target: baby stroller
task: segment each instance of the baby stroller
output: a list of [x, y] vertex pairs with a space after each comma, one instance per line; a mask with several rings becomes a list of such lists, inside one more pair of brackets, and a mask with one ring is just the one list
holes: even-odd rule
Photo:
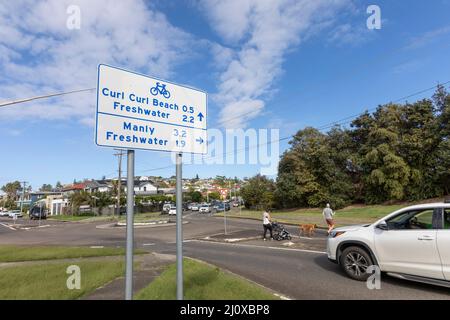
[[276, 241], [287, 240], [291, 240], [292, 238], [291, 234], [285, 229], [283, 225], [276, 222], [274, 222], [272, 223], [273, 233], [273, 239], [278, 240]]

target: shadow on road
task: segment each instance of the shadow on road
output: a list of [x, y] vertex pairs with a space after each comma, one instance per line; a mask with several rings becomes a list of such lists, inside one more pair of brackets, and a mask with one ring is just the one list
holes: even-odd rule
[[[381, 277], [382, 284], [395, 286], [400, 287], [407, 289], [423, 290], [434, 293], [439, 294], [446, 294], [450, 297], [450, 288], [441, 287], [418, 282], [409, 281], [396, 278], [390, 276], [382, 272], [382, 279]], [[314, 263], [326, 271], [331, 272], [340, 277], [342, 277], [350, 281], [356, 281], [349, 278], [341, 268], [340, 266], [334, 263], [329, 261], [325, 255], [314, 258]]]
[[346, 276], [342, 269], [336, 264], [329, 261], [326, 255], [321, 255], [314, 258], [314, 263], [326, 271], [331, 272], [332, 272], [337, 275], [342, 277], [346, 277]]

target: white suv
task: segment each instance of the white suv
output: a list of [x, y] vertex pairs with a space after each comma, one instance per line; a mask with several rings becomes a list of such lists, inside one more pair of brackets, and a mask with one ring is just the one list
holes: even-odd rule
[[199, 209], [199, 213], [211, 213], [211, 207], [208, 205], [202, 205]]
[[372, 274], [366, 271], [369, 266], [378, 265], [381, 271], [400, 278], [450, 287], [450, 203], [431, 203], [407, 207], [396, 211], [370, 225], [344, 227], [335, 229], [329, 235], [327, 245], [327, 252], [329, 260], [340, 264], [348, 276], [357, 280], [364, 281]]

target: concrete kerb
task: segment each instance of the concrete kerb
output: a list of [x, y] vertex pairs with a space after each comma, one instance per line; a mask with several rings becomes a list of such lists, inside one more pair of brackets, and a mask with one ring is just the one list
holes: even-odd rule
[[210, 237], [212, 236], [208, 236], [204, 238], [202, 238], [202, 240], [214, 242], [227, 243], [233, 243], [246, 241], [253, 240], [261, 239], [261, 236], [247, 237], [243, 238], [239, 238], [221, 239], [215, 239]]
[[[176, 226], [176, 223], [168, 222], [163, 223], [157, 222], [151, 222], [141, 223], [137, 222], [139, 223], [134, 223], [134, 227], [137, 228], [146, 228], [163, 227]], [[125, 228], [127, 223], [123, 223], [116, 222], [112, 223], [104, 224], [96, 226], [97, 229], [110, 229]], [[184, 221], [183, 224], [185, 224], [189, 223], [188, 221]]]
[[[252, 220], [257, 221], [262, 220], [258, 218], [257, 218], [241, 216], [231, 215], [227, 215], [227, 218], [231, 218]], [[284, 222], [280, 222], [280, 224], [292, 226], [296, 226], [298, 227], [301, 223]], [[324, 230], [328, 230], [328, 228], [326, 227], [321, 226], [317, 225], [316, 229]], [[219, 218], [223, 219], [223, 216], [214, 216], [215, 218]]]

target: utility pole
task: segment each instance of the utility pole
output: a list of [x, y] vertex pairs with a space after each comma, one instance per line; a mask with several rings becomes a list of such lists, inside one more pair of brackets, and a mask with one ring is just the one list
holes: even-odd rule
[[[121, 187], [121, 170], [122, 156], [124, 155], [123, 150], [118, 149], [114, 149], [119, 151], [120, 152], [113, 155], [116, 156], [117, 156], [119, 161], [118, 162], [118, 177], [117, 196], [117, 215], [119, 218], [120, 214], [120, 205]], [[114, 211], [113, 213], [113, 219], [114, 217]]]
[[22, 181], [23, 185], [23, 187], [21, 199], [20, 211], [22, 214], [23, 204], [23, 203], [25, 195], [25, 188], [27, 183], [26, 181]]

